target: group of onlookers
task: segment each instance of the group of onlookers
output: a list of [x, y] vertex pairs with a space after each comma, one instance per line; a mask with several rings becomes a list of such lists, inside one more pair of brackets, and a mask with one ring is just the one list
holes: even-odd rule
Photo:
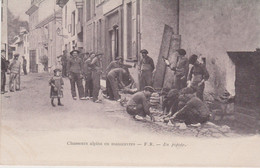
[[[6, 82], [6, 73], [8, 72], [10, 73], [9, 82], [9, 90], [10, 92], [19, 91], [20, 89], [20, 80], [21, 62], [17, 59], [19, 58], [19, 54], [14, 54], [14, 57], [12, 61], [10, 63], [5, 57], [6, 50], [1, 50], [1, 94], [5, 94], [7, 92], [5, 88]], [[23, 61], [22, 66], [24, 73], [24, 75], [27, 75], [26, 65], [27, 67], [27, 61], [23, 55]]]
[[[92, 53], [81, 53], [77, 50], [71, 51], [69, 57], [66, 51], [63, 52], [63, 56], [61, 58], [62, 70], [61, 70], [63, 78], [67, 76], [70, 80], [72, 99], [77, 100], [76, 87], [77, 85], [78, 95], [80, 100], [86, 100], [93, 99], [93, 101], [97, 103], [102, 102], [99, 98], [100, 88], [101, 88], [100, 83], [102, 71], [102, 67], [101, 58], [102, 54], [90, 52]], [[132, 88], [134, 81], [128, 69], [130, 67], [122, 63], [123, 57], [118, 57], [109, 64], [105, 71], [106, 85], [106, 89], [103, 93], [105, 98], [113, 100], [120, 101], [121, 95], [120, 97], [119, 90], [124, 89], [125, 87]], [[85, 83], [83, 86], [83, 78]], [[55, 70], [58, 71], [58, 69]]]

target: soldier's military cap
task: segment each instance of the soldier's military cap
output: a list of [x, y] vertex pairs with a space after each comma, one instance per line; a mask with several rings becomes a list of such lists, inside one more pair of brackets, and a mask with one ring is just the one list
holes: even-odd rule
[[71, 55], [75, 52], [78, 54], [81, 52], [78, 50], [73, 50], [70, 52], [70, 56]]
[[14, 57], [19, 57], [19, 54], [14, 54]]
[[146, 91], [153, 92], [151, 93], [155, 92], [155, 89], [153, 87], [149, 86], [145, 86], [144, 89]]
[[184, 56], [185, 54], [186, 56], [186, 51], [183, 49], [178, 49], [177, 51], [179, 54]]
[[140, 52], [140, 53], [144, 53], [148, 54], [148, 51], [146, 49], [142, 49]]
[[189, 63], [192, 64], [193, 64], [197, 61], [198, 57], [198, 56], [194, 54], [190, 56], [189, 59]]

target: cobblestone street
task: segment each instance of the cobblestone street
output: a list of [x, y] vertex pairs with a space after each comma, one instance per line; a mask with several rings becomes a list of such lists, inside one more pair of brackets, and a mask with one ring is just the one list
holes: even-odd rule
[[[156, 144], [160, 146], [174, 146], [177, 148], [185, 148], [186, 145], [191, 146], [201, 138], [205, 139], [205, 145], [210, 144], [209, 141], [222, 137], [243, 137], [236, 133], [226, 126], [218, 126], [210, 122], [200, 127], [190, 127], [184, 128], [179, 124], [169, 124], [161, 122], [158, 112], [154, 112], [156, 122], [144, 121], [136, 121], [125, 112], [124, 108], [117, 102], [111, 101], [104, 99], [102, 103], [98, 104], [85, 100], [74, 100], [71, 98], [69, 80], [65, 78], [64, 95], [62, 102], [65, 105], [61, 107], [52, 107], [50, 103], [48, 79], [51, 77], [46, 72], [41, 74], [30, 74], [27, 76], [21, 76], [21, 91], [13, 92], [2, 95], [2, 108], [1, 119], [2, 123], [1, 132], [1, 144], [10, 144], [2, 147], [5, 155], [1, 155], [3, 163], [15, 163], [36, 164], [46, 160], [46, 164], [49, 163], [56, 164], [58, 160], [63, 161], [72, 158], [78, 157], [78, 160], [72, 160], [78, 164], [87, 162], [84, 155], [87, 155], [85, 149], [76, 147], [74, 148], [67, 144], [87, 141], [93, 144], [97, 147], [105, 141], [112, 142], [116, 144], [131, 144], [140, 145], [140, 147], [135, 149], [140, 152], [148, 151], [145, 147], [149, 144], [153, 146]], [[107, 152], [111, 150], [115, 151], [122, 150], [122, 146], [117, 149], [113, 148], [104, 148], [103, 155], [109, 158]], [[98, 155], [100, 151], [92, 148], [87, 148]], [[162, 148], [153, 148], [155, 151], [153, 157], [156, 157], [156, 150], [158, 153]], [[167, 164], [169, 160], [166, 157], [159, 160]], [[194, 137], [193, 143], [187, 140]], [[108, 160], [113, 164], [113, 157]], [[60, 158], [60, 153], [64, 153], [64, 156]], [[100, 160], [97, 158], [91, 158], [97, 161]], [[56, 162], [51, 163], [53, 158]], [[127, 148], [126, 152], [132, 149]], [[130, 97], [125, 95], [122, 97]], [[50, 149], [54, 150], [51, 153]], [[77, 156], [82, 153], [85, 154]], [[227, 153], [232, 151], [226, 151]]]

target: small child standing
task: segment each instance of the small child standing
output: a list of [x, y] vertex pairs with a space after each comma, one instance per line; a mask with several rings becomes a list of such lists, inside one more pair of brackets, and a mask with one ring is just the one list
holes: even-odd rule
[[58, 100], [58, 106], [63, 106], [63, 104], [61, 104], [60, 98], [64, 97], [63, 96], [63, 87], [62, 87], [64, 84], [63, 80], [60, 74], [61, 70], [59, 69], [55, 69], [54, 71], [54, 75], [49, 81], [50, 87], [51, 85], [50, 93], [51, 103], [53, 107], [55, 107], [54, 100], [54, 98], [57, 98]]

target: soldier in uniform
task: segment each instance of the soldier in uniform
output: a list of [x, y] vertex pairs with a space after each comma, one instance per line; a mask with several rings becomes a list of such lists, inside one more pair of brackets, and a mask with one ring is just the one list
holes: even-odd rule
[[5, 93], [6, 77], [6, 72], [8, 68], [7, 59], [6, 61], [5, 54], [5, 50], [1, 50], [1, 94], [4, 94]]
[[[179, 110], [175, 113], [169, 118], [165, 120], [175, 120], [184, 121], [185, 125], [198, 124], [198, 123], [202, 124], [206, 122], [210, 119], [210, 112], [206, 104], [200, 99], [193, 94], [181, 92], [179, 98], [177, 99], [179, 99]], [[182, 105], [180, 105], [180, 104], [184, 104]]]
[[118, 87], [120, 84], [123, 89], [125, 86], [123, 80], [123, 75], [126, 75], [127, 71], [122, 68], [116, 68], [114, 69], [113, 69], [108, 73], [107, 78], [110, 88], [108, 88], [108, 94], [111, 100], [112, 99], [113, 99], [117, 101], [120, 101], [120, 96], [118, 92], [119, 91], [119, 87]]
[[105, 93], [107, 98], [114, 99], [108, 96], [112, 96], [108, 94], [110, 93], [108, 92], [111, 92], [111, 88], [109, 80], [107, 78], [108, 73], [113, 69], [117, 68], [121, 68], [123, 64], [122, 63], [123, 59], [120, 55], [120, 57], [117, 57], [116, 60], [111, 62], [107, 67], [105, 71], [106, 79], [106, 93]]
[[189, 64], [191, 64], [193, 65], [188, 76], [188, 80], [189, 86], [195, 89], [196, 90], [196, 94], [198, 98], [200, 98], [203, 102], [203, 96], [205, 85], [205, 80], [206, 82], [209, 78], [209, 74], [206, 68], [205, 64], [202, 64], [197, 61], [198, 57], [197, 55], [191, 55], [189, 58]]
[[27, 61], [24, 56], [22, 56], [23, 60], [23, 65], [22, 63], [24, 74], [25, 75], [27, 75], [27, 68], [26, 70], [27, 65]]
[[93, 97], [93, 88], [92, 73], [91, 68], [89, 64], [88, 60], [90, 56], [88, 52], [86, 53], [84, 53], [83, 64], [83, 73], [85, 81], [85, 99], [87, 99], [87, 100], [92, 97]]
[[186, 53], [187, 52], [183, 49], [178, 49], [177, 52], [178, 53], [176, 67], [174, 69], [175, 73], [174, 74], [174, 88], [178, 90], [182, 90], [181, 89], [186, 87], [187, 81], [187, 77], [189, 69], [189, 63], [188, 58], [185, 57]]
[[67, 54], [67, 50], [65, 50], [64, 49], [63, 54], [61, 58], [62, 70], [62, 77], [66, 77], [67, 75], [67, 59], [68, 61]]
[[16, 54], [15, 53], [14, 58], [9, 67], [10, 72], [10, 76], [9, 87], [10, 92], [14, 92], [14, 86], [15, 84], [15, 88], [17, 91], [20, 90], [20, 74], [21, 64], [18, 59], [19, 55], [20, 54]]
[[139, 52], [142, 54], [142, 58], [140, 62], [140, 90], [143, 90], [145, 86], [152, 86], [152, 77], [154, 69], [155, 69], [153, 59], [147, 55], [148, 53], [149, 52], [145, 49], [144, 49]]
[[89, 60], [89, 64], [91, 68], [92, 74], [93, 91], [93, 102], [98, 103], [102, 102], [98, 99], [99, 91], [101, 87], [100, 84], [100, 77], [102, 72], [101, 69], [101, 55], [103, 54], [97, 54], [91, 53], [90, 56]]
[[151, 96], [151, 95], [155, 90], [150, 86], [146, 86], [143, 91], [140, 91], [134, 94], [131, 99], [127, 102], [126, 110], [128, 114], [133, 116], [136, 119], [145, 119], [142, 117], [146, 117], [147, 114], [151, 119], [153, 122], [154, 120], [154, 118], [150, 112], [149, 107], [150, 109], [150, 104], [149, 100]]
[[76, 100], [77, 99], [76, 94], [75, 84], [77, 84], [78, 91], [79, 97], [82, 100], [84, 100], [84, 90], [82, 82], [83, 77], [82, 72], [83, 64], [82, 66], [82, 61], [79, 57], [79, 52], [78, 50], [74, 50], [70, 52], [70, 53], [72, 57], [68, 60], [67, 65], [68, 71], [69, 73], [69, 77], [71, 85], [71, 93], [74, 100]]

